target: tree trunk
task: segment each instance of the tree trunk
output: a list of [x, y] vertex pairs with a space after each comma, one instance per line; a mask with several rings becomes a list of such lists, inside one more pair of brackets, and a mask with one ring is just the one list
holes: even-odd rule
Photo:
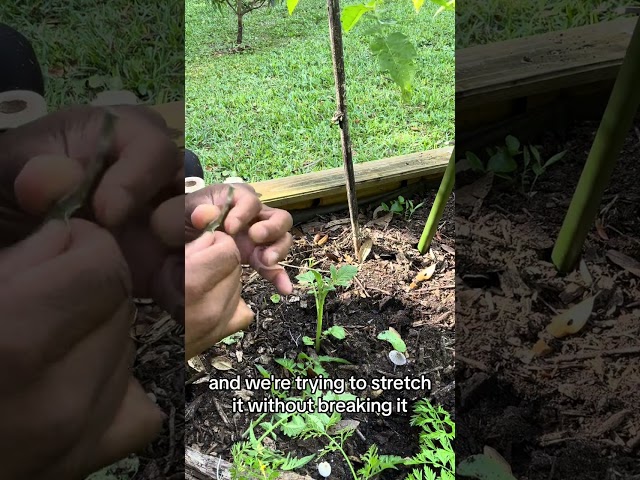
[[243, 19], [244, 13], [243, 9], [242, 0], [237, 0], [236, 4], [237, 26], [237, 37], [236, 42], [238, 45], [242, 43], [243, 39]]

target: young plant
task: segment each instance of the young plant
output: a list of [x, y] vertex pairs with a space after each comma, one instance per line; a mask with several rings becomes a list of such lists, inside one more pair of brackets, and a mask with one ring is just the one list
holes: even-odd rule
[[297, 276], [296, 278], [302, 285], [306, 285], [309, 291], [314, 294], [316, 303], [317, 321], [315, 344], [316, 353], [320, 351], [320, 347], [322, 335], [322, 325], [324, 313], [324, 306], [327, 295], [338, 286], [348, 287], [352, 279], [357, 275], [358, 267], [350, 265], [345, 265], [338, 269], [331, 265], [329, 277], [323, 277], [317, 270], [311, 269], [304, 273]]
[[406, 480], [433, 480], [437, 479], [444, 480], [455, 480], [455, 454], [453, 449], [452, 442], [455, 438], [455, 424], [446, 410], [440, 406], [436, 407], [432, 406], [428, 399], [423, 399], [418, 401], [414, 407], [414, 414], [410, 425], [420, 427], [422, 431], [419, 438], [420, 450], [417, 455], [405, 463], [406, 465], [421, 466], [413, 469]]
[[424, 201], [418, 204], [414, 204], [413, 200], [406, 199], [402, 196], [398, 196], [397, 199], [392, 201], [390, 206], [386, 203], [382, 203], [380, 208], [384, 211], [389, 212], [400, 214], [404, 213], [405, 219], [410, 219], [414, 215], [416, 211], [424, 205]]
[[[346, 336], [346, 332], [344, 328], [340, 326], [335, 325], [322, 332], [322, 339], [326, 338], [327, 336], [331, 336], [339, 340], [343, 340]], [[312, 346], [314, 345], [314, 341], [311, 337], [303, 336], [302, 340], [305, 345]]]
[[396, 330], [389, 326], [389, 329], [381, 332], [377, 337], [377, 339], [386, 341], [390, 343], [393, 349], [401, 353], [405, 353], [407, 349], [406, 345], [400, 335]]

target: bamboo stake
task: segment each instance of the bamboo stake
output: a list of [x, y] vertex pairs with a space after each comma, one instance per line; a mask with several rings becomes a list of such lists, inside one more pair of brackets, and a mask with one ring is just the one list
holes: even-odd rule
[[453, 189], [455, 182], [455, 147], [454, 147], [434, 202], [418, 245], [418, 249], [421, 254], [425, 254], [429, 248], [437, 230], [438, 224], [444, 212], [445, 207]]
[[352, 231], [354, 249], [356, 258], [360, 261], [360, 236], [358, 220], [358, 206], [355, 183], [351, 144], [347, 112], [344, 61], [344, 57], [340, 16], [340, 5], [339, 0], [327, 0], [331, 46], [336, 97], [337, 110], [332, 120], [340, 126], [343, 163], [345, 171], [346, 186]]
[[634, 31], [593, 144], [552, 253], [552, 261], [559, 271], [565, 273], [571, 271], [578, 262], [585, 240], [597, 215], [604, 192], [608, 186], [617, 160], [640, 103], [640, 22], [635, 25]]

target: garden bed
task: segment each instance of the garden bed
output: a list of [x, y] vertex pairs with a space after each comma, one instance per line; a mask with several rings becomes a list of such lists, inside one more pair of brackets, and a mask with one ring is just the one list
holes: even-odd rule
[[[460, 404], [456, 413], [458, 440], [456, 452], [459, 461], [489, 445], [505, 456], [518, 480], [581, 479], [627, 479], [639, 476], [640, 420], [638, 405], [640, 338], [640, 296], [638, 264], [626, 258], [640, 260], [640, 116], [629, 135], [602, 204], [596, 228], [592, 230], [585, 244], [582, 268], [564, 277], [556, 273], [549, 256], [599, 124], [585, 121], [570, 128], [565, 140], [550, 135], [542, 139], [544, 159], [566, 148], [567, 155], [538, 180], [533, 197], [522, 193], [494, 178], [492, 187], [488, 177], [478, 182], [478, 175], [462, 174], [458, 177], [456, 215], [457, 240], [456, 289], [456, 376]], [[532, 357], [532, 348], [555, 315], [596, 294], [592, 314], [582, 330], [561, 339], [548, 339], [546, 351]], [[462, 188], [475, 182], [475, 188]]]
[[[351, 392], [362, 398], [374, 398], [379, 402], [407, 399], [409, 407], [417, 400], [430, 396], [433, 403], [442, 405], [450, 411], [453, 407], [454, 246], [453, 203], [449, 203], [430, 255], [419, 256], [416, 247], [436, 192], [414, 197], [415, 204], [425, 200], [425, 206], [415, 212], [410, 220], [403, 215], [385, 216], [383, 211], [374, 221], [373, 206], [361, 212], [360, 218], [366, 234], [373, 240], [373, 248], [350, 287], [330, 293], [326, 301], [324, 330], [337, 324], [347, 331], [346, 339], [324, 338], [320, 354], [342, 358], [350, 364], [322, 363], [331, 378], [364, 378], [370, 386], [372, 379], [426, 376], [431, 382], [431, 393], [427, 389], [374, 392], [370, 389]], [[278, 378], [288, 378], [288, 374], [275, 360], [281, 358], [295, 359], [301, 351], [314, 358], [314, 347], [303, 345], [302, 336], [315, 337], [316, 317], [314, 297], [296, 284], [294, 294], [273, 302], [274, 287], [247, 270], [244, 276], [244, 298], [256, 313], [256, 319], [238, 342], [231, 345], [220, 344], [202, 356], [206, 377], [187, 386], [187, 420], [186, 445], [202, 452], [232, 461], [231, 449], [258, 415], [232, 412], [232, 404], [239, 398], [258, 400], [271, 397], [271, 393], [262, 391], [210, 391], [207, 378], [262, 378], [255, 365], [259, 365]], [[292, 278], [303, 272], [311, 257], [316, 262], [315, 269], [328, 271], [331, 265], [337, 266], [354, 262], [348, 214], [321, 216], [294, 227], [294, 246], [285, 263]], [[394, 405], [394, 413], [388, 416], [374, 413], [343, 414], [343, 418], [360, 422], [356, 433], [347, 440], [345, 449], [356, 469], [361, 467], [357, 459], [376, 443], [381, 453], [410, 457], [418, 452], [418, 430], [410, 425], [412, 411], [398, 412]], [[397, 329], [407, 346], [408, 365], [394, 369], [388, 358], [389, 344], [375, 337], [390, 327]], [[299, 457], [317, 453], [326, 441], [289, 439], [279, 434], [270, 446]], [[322, 459], [330, 462], [333, 472], [331, 478], [352, 479], [341, 454], [331, 453]], [[295, 472], [319, 478], [316, 459]], [[430, 279], [415, 283], [417, 274], [435, 263], [437, 269]], [[407, 468], [385, 472], [376, 478], [395, 479]], [[200, 376], [191, 368], [188, 373], [192, 381]]]

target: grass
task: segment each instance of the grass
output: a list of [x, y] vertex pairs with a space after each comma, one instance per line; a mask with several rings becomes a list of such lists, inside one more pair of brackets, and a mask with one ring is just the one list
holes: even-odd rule
[[[293, 16], [289, 16], [285, 6], [254, 11], [245, 16], [245, 42], [252, 47], [243, 53], [229, 54], [235, 39], [235, 16], [227, 10], [224, 15], [216, 14], [206, 0], [186, 0], [186, 145], [197, 153], [207, 166], [209, 183], [230, 176], [240, 176], [249, 181], [281, 177], [340, 166], [342, 161], [338, 128], [330, 122], [335, 110], [335, 97], [325, 0], [301, 0]], [[441, 147], [454, 138], [454, 40], [454, 13], [445, 13], [434, 18], [435, 7], [427, 2], [417, 16], [410, 0], [397, 0], [385, 6], [399, 22], [394, 28], [408, 35], [417, 46], [419, 55], [413, 98], [409, 104], [402, 104], [399, 90], [390, 80], [379, 73], [376, 62], [368, 50], [367, 21], [363, 21], [344, 37], [348, 104], [355, 162], [362, 162]]]
[[184, 95], [184, 34], [183, 19], [184, 5], [182, 0], [174, 0], [167, 2], [149, 2], [142, 0], [112, 0], [108, 2], [95, 2], [88, 0], [67, 0], [63, 5], [52, 0], [32, 0], [17, 2], [3, 2], [0, 12], [0, 18], [31, 40], [45, 75], [46, 98], [51, 111], [65, 105], [90, 102], [98, 92], [108, 89], [125, 89], [133, 91], [143, 100], [153, 104], [182, 99]]
[[456, 24], [456, 47], [460, 48], [533, 35], [593, 24], [622, 16], [614, 9], [635, 3], [627, 0], [583, 0], [578, 2], [551, 0], [485, 0], [472, 3], [473, 7], [468, 3], [462, 4], [457, 13]]

